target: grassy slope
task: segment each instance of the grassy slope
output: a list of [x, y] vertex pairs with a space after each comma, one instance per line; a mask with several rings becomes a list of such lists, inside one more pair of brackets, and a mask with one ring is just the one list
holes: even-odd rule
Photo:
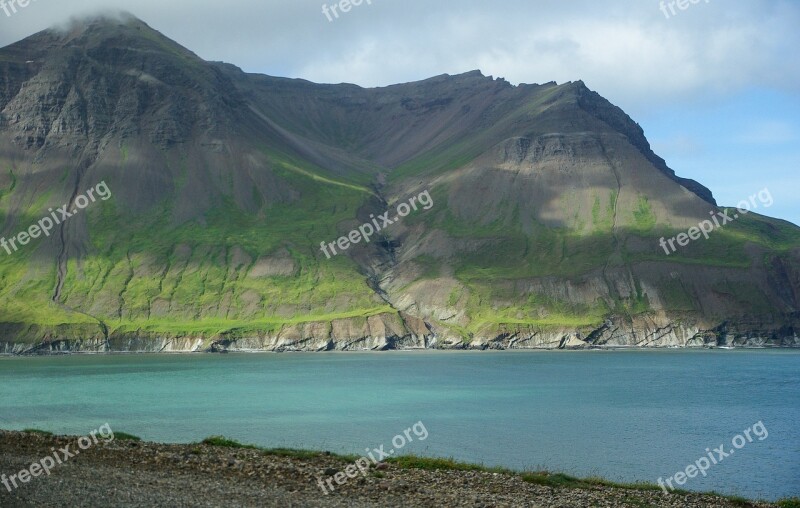
[[[264, 208], [256, 215], [243, 212], [227, 199], [215, 204], [204, 224], [193, 223], [170, 227], [171, 203], [165, 202], [133, 223], [115, 209], [112, 199], [89, 210], [92, 250], [85, 259], [69, 261], [63, 301], [71, 307], [83, 309], [106, 322], [111, 331], [143, 330], [182, 333], [215, 334], [231, 330], [273, 330], [284, 324], [347, 318], [363, 318], [391, 310], [368, 287], [353, 261], [342, 255], [326, 261], [319, 252], [319, 241], [331, 241], [339, 236], [338, 223], [352, 219], [356, 211], [373, 194], [365, 185], [322, 177], [280, 154], [271, 154], [276, 172], [301, 194], [298, 202]], [[28, 249], [0, 258], [0, 280], [2, 284], [0, 314], [5, 322], [34, 323], [50, 326], [71, 323], [97, 323], [91, 317], [67, 311], [49, 302], [55, 278], [55, 266], [32, 278], [27, 270], [35, 264], [35, 249]], [[286, 248], [295, 264], [295, 275], [254, 278], [245, 277], [252, 264], [232, 272], [230, 255], [234, 248], [241, 249], [254, 261]], [[162, 317], [149, 316], [154, 301], [173, 302], [185, 311]], [[243, 293], [256, 294], [264, 312], [256, 315], [235, 311], [246, 306], [239, 301]], [[231, 297], [233, 312], [220, 313], [200, 311], [212, 309], [225, 297]], [[185, 245], [191, 252], [187, 260], [176, 260], [175, 245]], [[40, 218], [48, 206], [36, 203], [25, 215]], [[122, 315], [116, 314], [118, 302], [123, 302]]]
[[[486, 240], [483, 247], [444, 262], [425, 256], [413, 260], [425, 266], [426, 277], [434, 278], [452, 268], [455, 278], [469, 291], [470, 297], [465, 309], [471, 319], [470, 325], [461, 331], [465, 337], [489, 325], [529, 325], [535, 327], [577, 327], [598, 326], [610, 312], [634, 315], [649, 311], [650, 305], [640, 293], [633, 298], [619, 300], [613, 303], [598, 301], [576, 305], [555, 299], [548, 295], [532, 295], [526, 299], [507, 291], [501, 282], [553, 276], [574, 281], [589, 272], [603, 267], [652, 261], [717, 268], [752, 269], [752, 261], [747, 252], [747, 246], [757, 246], [772, 252], [762, 259], [766, 267], [775, 256], [784, 256], [791, 250], [800, 248], [800, 229], [787, 223], [755, 215], [748, 215], [711, 233], [710, 239], [695, 241], [667, 258], [658, 243], [661, 237], [670, 238], [686, 231], [667, 227], [669, 218], [656, 216], [646, 196], [640, 195], [633, 209], [619, 211], [616, 220], [625, 226], [614, 228], [617, 193], [612, 190], [598, 190], [591, 205], [591, 223], [580, 222], [577, 214], [568, 228], [553, 228], [535, 222], [532, 230], [523, 226], [518, 210], [509, 205], [504, 214], [506, 220], [483, 224], [457, 219], [450, 210], [437, 208], [425, 216], [412, 216], [405, 220], [410, 224], [424, 222], [429, 229], [436, 228], [454, 239], [465, 238]], [[421, 155], [397, 168], [389, 177], [398, 186], [421, 177], [430, 178], [464, 166], [477, 154], [489, 149], [497, 134], [527, 115], [536, 116], [552, 106], [551, 102], [558, 89], [546, 91], [493, 126], [455, 144], [442, 146]], [[700, 310], [688, 294], [670, 281], [661, 282], [668, 310]], [[713, 289], [732, 294], [752, 295], [741, 303], [755, 310], [768, 313], [756, 288], [726, 281], [727, 287]], [[448, 190], [445, 185], [432, 190], [435, 203], [448, 202]], [[561, 197], [564, 211], [581, 205], [566, 195]], [[620, 242], [619, 255], [615, 255], [616, 242]], [[456, 294], [451, 299], [458, 300], [460, 295]], [[491, 302], [503, 302], [492, 307]]]
[[[374, 197], [367, 176], [355, 172], [348, 179], [332, 175], [285, 153], [279, 146], [265, 145], [260, 149], [271, 159], [274, 172], [300, 194], [298, 200], [289, 204], [262, 207], [258, 214], [245, 212], [229, 200], [219, 200], [202, 222], [171, 226], [172, 204], [167, 200], [133, 222], [114, 207], [114, 200], [89, 209], [91, 248], [86, 257], [69, 262], [62, 301], [104, 321], [111, 331], [143, 331], [213, 335], [231, 331], [275, 330], [283, 324], [365, 317], [392, 311], [369, 287], [356, 262], [342, 255], [326, 261], [319, 251], [319, 242], [333, 240], [351, 228], [358, 210]], [[448, 268], [469, 294], [465, 305], [472, 322], [462, 331], [467, 335], [490, 325], [511, 324], [545, 327], [596, 327], [610, 313], [638, 314], [650, 307], [642, 295], [614, 302], [598, 301], [575, 305], [549, 295], [532, 294], [522, 299], [509, 288], [513, 281], [551, 276], [572, 280], [604, 266], [666, 260], [657, 245], [658, 238], [679, 233], [661, 225], [646, 196], [640, 196], [631, 210], [623, 210], [625, 228], [613, 228], [618, 197], [615, 191], [599, 189], [592, 197], [590, 223], [581, 222], [577, 214], [568, 228], [552, 228], [536, 222], [524, 227], [519, 209], [509, 205], [502, 221], [482, 224], [461, 220], [444, 207], [404, 218], [405, 225], [441, 230], [452, 238], [487, 240], [484, 246], [444, 262], [428, 256], [413, 260], [426, 268], [422, 278], [437, 278]], [[66, 324], [96, 326], [97, 321], [88, 315], [68, 311], [50, 302], [55, 278], [55, 267], [36, 258], [32, 248], [0, 259], [0, 321], [52, 327]], [[551, 107], [560, 87], [543, 90], [521, 107], [502, 112], [500, 120], [490, 126], [421, 154], [390, 172], [391, 183], [412, 179], [428, 180], [468, 164], [504, 136]], [[800, 229], [750, 215], [669, 257], [671, 263], [743, 269], [751, 268], [744, 246], [753, 243], [780, 255], [800, 246]], [[295, 264], [295, 275], [251, 278], [246, 274], [258, 259], [286, 250]], [[671, 310], [691, 310], [694, 304], [681, 288], [665, 280], [662, 289]], [[52, 205], [44, 194], [22, 213], [32, 221]], [[4, 189], [0, 190], [0, 214], [17, 185], [11, 170]], [[447, 203], [447, 187], [441, 185], [431, 188], [436, 204]], [[337, 132], [338, 120], [314, 125], [312, 131]], [[238, 248], [246, 254], [251, 264], [235, 267], [233, 255]], [[341, 132], [340, 146], [352, 144], [352, 132]], [[753, 289], [728, 286], [717, 289], [733, 294]], [[567, 211], [574, 204], [564, 195], [561, 205]], [[179, 244], [189, 252], [187, 258], [176, 255]], [[171, 307], [168, 313], [153, 311], [158, 305]], [[458, 302], [462, 295], [456, 291], [448, 299]], [[654, 247], [643, 250], [635, 244]]]
[[[473, 224], [457, 221], [445, 210], [432, 225], [455, 238], [466, 236], [487, 240], [486, 246], [447, 262], [454, 271], [455, 276], [471, 293], [466, 308], [473, 321], [464, 333], [473, 333], [488, 324], [530, 325], [536, 327], [577, 327], [597, 326], [612, 312], [634, 315], [649, 311], [649, 303], [639, 293], [636, 297], [617, 301], [614, 306], [601, 301], [576, 305], [545, 295], [530, 295], [527, 299], [518, 297], [500, 282], [555, 276], [568, 280], [576, 281], [587, 272], [601, 268], [614, 254], [613, 239], [607, 214], [599, 218], [587, 233], [538, 225], [531, 235], [521, 234], [522, 225], [497, 224], [476, 228]], [[756, 245], [773, 252], [764, 256], [763, 263], [767, 266], [772, 259], [800, 246], [800, 230], [788, 224], [754, 216], [748, 216], [713, 233], [709, 240], [699, 240], [667, 258], [658, 246], [660, 237], [672, 237], [683, 231], [652, 227], [650, 219], [643, 227], [617, 231], [617, 236], [652, 246], [653, 250], [644, 251], [629, 249], [626, 241], [622, 246], [622, 260], [629, 265], [650, 261], [719, 268], [751, 269], [751, 259], [745, 254], [747, 245]], [[663, 281], [660, 288], [669, 310], [696, 310], [690, 297], [672, 281]], [[725, 286], [713, 288], [733, 295], [752, 296], [741, 302], [754, 310], [769, 313], [755, 288], [726, 281]], [[434, 259], [426, 259], [431, 274], [441, 273], [441, 264]], [[491, 309], [485, 302], [509, 302], [506, 306]]]
[[[170, 227], [171, 207], [167, 201], [132, 224], [114, 209], [113, 200], [90, 211], [92, 252], [79, 263], [70, 260], [63, 301], [104, 321], [111, 331], [140, 331], [213, 335], [233, 331], [277, 330], [283, 324], [365, 317], [391, 311], [368, 287], [356, 264], [344, 255], [325, 261], [317, 249], [321, 240], [331, 241], [343, 233], [337, 225], [351, 221], [373, 192], [363, 183], [331, 180], [285, 155], [272, 153], [277, 173], [301, 193], [299, 202], [264, 208], [256, 215], [243, 212], [230, 202], [222, 201], [207, 215], [205, 224], [193, 223]], [[435, 209], [436, 213], [410, 216], [405, 220], [409, 226], [419, 223], [444, 231], [453, 238], [465, 237], [491, 240], [487, 246], [449, 261], [457, 280], [470, 292], [466, 308], [472, 319], [465, 336], [489, 325], [511, 324], [544, 327], [596, 327], [610, 312], [623, 311], [631, 315], [648, 310], [647, 302], [637, 297], [611, 305], [601, 301], [575, 305], [542, 294], [521, 299], [499, 282], [555, 275], [571, 280], [604, 265], [613, 255], [612, 217], [615, 195], [597, 195], [592, 212], [593, 224], [574, 229], [551, 228], [538, 224], [531, 233], [523, 233], [519, 217], [512, 213], [512, 222], [478, 225], [461, 222], [446, 209]], [[65, 324], [96, 325], [97, 321], [88, 315], [69, 312], [49, 301], [55, 278], [55, 266], [31, 276], [33, 249], [0, 258], [0, 313], [4, 321], [54, 327]], [[743, 250], [746, 243], [761, 245], [779, 255], [800, 245], [800, 234], [796, 228], [750, 215], [673, 255], [669, 262], [746, 269], [751, 265]], [[286, 248], [297, 266], [294, 276], [279, 276], [256, 279], [246, 277], [248, 265], [232, 271], [230, 257], [233, 248], [242, 249], [253, 261]], [[637, 238], [656, 246], [658, 238], [678, 233], [657, 227], [644, 198], [631, 213], [634, 227], [617, 233], [618, 237]], [[622, 248], [624, 262], [665, 261], [661, 251], [643, 252]], [[665, 299], [679, 311], [692, 306], [679, 287], [664, 287]], [[168, 316], [151, 316], [154, 302], [172, 302], [176, 309]], [[257, 295], [262, 313], [244, 312], [243, 294]], [[440, 261], [431, 258], [416, 260], [428, 264], [427, 276], [434, 278], [441, 273]], [[32, 217], [40, 217], [49, 204], [42, 198], [25, 211]], [[175, 245], [185, 245], [191, 252], [187, 261], [175, 259]], [[446, 202], [444, 188], [433, 188], [435, 203]], [[232, 310], [216, 311], [222, 298], [230, 298]], [[447, 170], [449, 157], [440, 157], [432, 167]], [[499, 301], [511, 303], [499, 309], [485, 304]], [[736, 294], [736, 286], [719, 289]]]

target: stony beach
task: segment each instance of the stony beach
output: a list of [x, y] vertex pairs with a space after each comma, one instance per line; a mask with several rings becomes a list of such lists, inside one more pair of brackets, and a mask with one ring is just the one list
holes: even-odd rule
[[397, 463], [373, 464], [367, 473], [348, 480], [329, 495], [324, 494], [318, 482], [345, 470], [352, 460], [326, 453], [271, 451], [204, 444], [170, 445], [120, 439], [100, 442], [81, 451], [76, 437], [54, 436], [38, 433], [0, 431], [0, 474], [15, 474], [68, 445], [70, 451], [79, 453], [53, 468], [49, 476], [41, 474], [10, 492], [0, 485], [0, 506], [5, 507], [215, 507], [219, 506], [330, 507], [635, 507], [771, 507], [780, 505], [760, 502], [752, 503], [705, 494], [666, 494], [651, 488], [630, 488], [588, 483], [580, 486], [555, 486], [517, 474], [486, 471], [420, 469]]

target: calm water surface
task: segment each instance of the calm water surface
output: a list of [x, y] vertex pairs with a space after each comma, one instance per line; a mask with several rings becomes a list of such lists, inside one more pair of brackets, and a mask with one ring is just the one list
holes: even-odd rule
[[755, 440], [710, 469], [707, 477], [690, 479], [685, 488], [771, 499], [800, 494], [800, 351], [737, 351], [415, 352], [305, 354], [80, 356], [0, 359], [0, 427], [8, 429], [39, 428], [59, 433], [84, 434], [108, 421], [112, 428], [158, 442], [191, 442], [216, 434], [263, 446], [319, 449], [358, 454], [383, 444], [390, 449], [392, 437], [421, 420], [430, 434], [426, 440], [409, 443], [402, 452], [443, 457], [521, 469], [544, 468], [583, 476], [599, 475], [616, 481], [651, 481], [673, 475], [723, 443], [728, 450], [735, 436], [761, 420], [770, 434], [764, 441]]

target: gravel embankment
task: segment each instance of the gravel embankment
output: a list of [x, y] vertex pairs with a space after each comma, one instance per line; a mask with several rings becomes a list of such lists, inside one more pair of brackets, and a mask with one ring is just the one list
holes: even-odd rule
[[[70, 443], [69, 452], [79, 450], [79, 454], [54, 468], [50, 475], [33, 478], [11, 493], [0, 483], [0, 507], [226, 507], [511, 507], [732, 507], [744, 506], [722, 498], [699, 494], [666, 496], [659, 491], [602, 487], [580, 488], [556, 488], [528, 483], [516, 475], [471, 471], [435, 471], [401, 468], [393, 464], [382, 464], [379, 470], [373, 467], [365, 478], [360, 475], [339, 487], [330, 495], [323, 494], [316, 480], [345, 469], [348, 464], [337, 457], [324, 454], [305, 458], [267, 454], [262, 451], [198, 445], [168, 445], [119, 440], [103, 442], [81, 451], [76, 444], [78, 438], [0, 431], [0, 474], [13, 475]], [[766, 503], [753, 503], [758, 507], [776, 506]]]

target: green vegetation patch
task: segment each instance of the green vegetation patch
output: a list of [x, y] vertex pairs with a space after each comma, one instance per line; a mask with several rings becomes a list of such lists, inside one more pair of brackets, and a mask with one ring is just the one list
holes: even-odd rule
[[258, 449], [260, 448], [254, 445], [249, 445], [243, 444], [231, 439], [226, 438], [223, 436], [211, 436], [202, 440], [200, 444], [217, 447], [231, 448], [238, 449]]
[[632, 212], [633, 218], [634, 229], [641, 232], [648, 232], [652, 230], [656, 224], [657, 219], [655, 213], [654, 213], [647, 197], [645, 196], [639, 196], [636, 207]]
[[135, 435], [123, 432], [114, 432], [114, 440], [141, 442], [141, 438]]
[[45, 436], [51, 436], [55, 435], [51, 432], [39, 429], [27, 428], [29, 429], [23, 429], [23, 433], [37, 434]]

